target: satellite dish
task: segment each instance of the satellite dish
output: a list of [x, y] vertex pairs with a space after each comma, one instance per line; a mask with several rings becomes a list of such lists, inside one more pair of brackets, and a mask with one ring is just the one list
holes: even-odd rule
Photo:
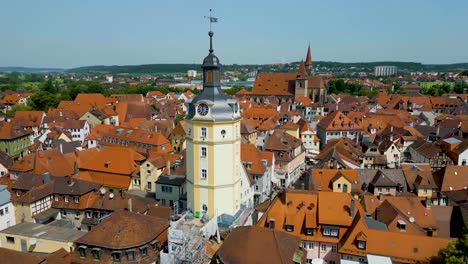
[[31, 245], [36, 245], [37, 241], [37, 239], [35, 238], [31, 238], [29, 242], [30, 242]]
[[106, 193], [106, 189], [103, 187], [101, 187], [100, 190], [99, 190], [102, 195], [104, 195]]
[[409, 220], [409, 222], [414, 223], [415, 222], [415, 218], [414, 217], [410, 217]]
[[114, 196], [114, 194], [112, 193], [111, 194], [110, 192], [109, 197], [111, 200]]

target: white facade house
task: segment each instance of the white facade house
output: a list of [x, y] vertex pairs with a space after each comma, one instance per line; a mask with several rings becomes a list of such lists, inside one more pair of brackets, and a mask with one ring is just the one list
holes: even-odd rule
[[72, 136], [72, 141], [78, 141], [82, 143], [84, 143], [85, 138], [89, 135], [90, 131], [90, 126], [88, 122], [84, 120], [73, 120], [73, 122], [67, 122], [69, 121], [64, 122], [63, 127], [63, 129], [67, 130]]
[[463, 166], [468, 165], [468, 148], [466, 149], [459, 154], [458, 159], [458, 164], [459, 166]]
[[187, 76], [191, 78], [193, 78], [197, 77], [197, 71], [195, 70], [188, 70], [187, 72]]
[[1, 163], [0, 164], [0, 176], [6, 175], [8, 172], [8, 168], [7, 170], [6, 166]]
[[109, 83], [113, 83], [113, 76], [109, 75], [108, 75], [104, 78], [106, 78], [106, 82]]
[[15, 209], [11, 201], [10, 193], [9, 192], [6, 185], [0, 185], [0, 230], [7, 228], [16, 224], [15, 217]]
[[375, 69], [375, 76], [388, 76], [395, 75], [397, 72], [397, 67], [395, 66], [376, 66]]

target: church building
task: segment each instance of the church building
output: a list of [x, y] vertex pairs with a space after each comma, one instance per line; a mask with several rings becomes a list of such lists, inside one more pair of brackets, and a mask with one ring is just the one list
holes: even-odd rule
[[209, 31], [210, 47], [208, 56], [203, 60], [202, 68], [203, 74], [203, 91], [196, 97], [187, 101], [186, 129], [187, 135], [186, 142], [187, 172], [187, 207], [196, 214], [207, 214], [210, 218], [224, 214], [234, 216], [243, 209], [253, 205], [253, 181], [247, 177], [240, 158], [241, 144], [241, 116], [239, 106], [236, 100], [228, 98], [221, 89], [221, 66], [218, 58], [213, 52], [213, 32]]
[[326, 99], [326, 91], [324, 83], [321, 76], [314, 75], [310, 47], [309, 45], [305, 62], [302, 60], [299, 64], [298, 71], [295, 73], [260, 73], [256, 79], [252, 91], [252, 96], [256, 101], [261, 102], [265, 97], [274, 96], [278, 98], [280, 102], [291, 102], [296, 98], [305, 96], [310, 98], [313, 103], [319, 103], [324, 104]]

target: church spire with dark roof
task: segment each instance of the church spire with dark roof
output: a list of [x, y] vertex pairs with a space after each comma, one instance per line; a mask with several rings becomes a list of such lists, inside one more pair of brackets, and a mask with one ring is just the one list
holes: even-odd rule
[[310, 44], [309, 44], [306, 57], [305, 65], [310, 76], [311, 74], [312, 76], [313, 70], [313, 65], [311, 55]]

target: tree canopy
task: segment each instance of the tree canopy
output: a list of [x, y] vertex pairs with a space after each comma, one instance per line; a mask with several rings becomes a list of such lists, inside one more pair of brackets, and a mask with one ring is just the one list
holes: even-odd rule
[[352, 82], [345, 82], [344, 80], [340, 79], [333, 79], [335, 80], [330, 80], [328, 84], [328, 89], [330, 93], [341, 94], [339, 93], [344, 93], [349, 94], [355, 96], [366, 96], [369, 98], [371, 98], [377, 95], [377, 91], [362, 86], [356, 83]]
[[451, 242], [446, 248], [442, 248], [439, 252], [439, 256], [441, 259], [442, 263], [453, 264], [459, 264], [457, 263], [463, 264], [468, 263], [468, 222], [466, 222], [462, 233], [457, 240]]

